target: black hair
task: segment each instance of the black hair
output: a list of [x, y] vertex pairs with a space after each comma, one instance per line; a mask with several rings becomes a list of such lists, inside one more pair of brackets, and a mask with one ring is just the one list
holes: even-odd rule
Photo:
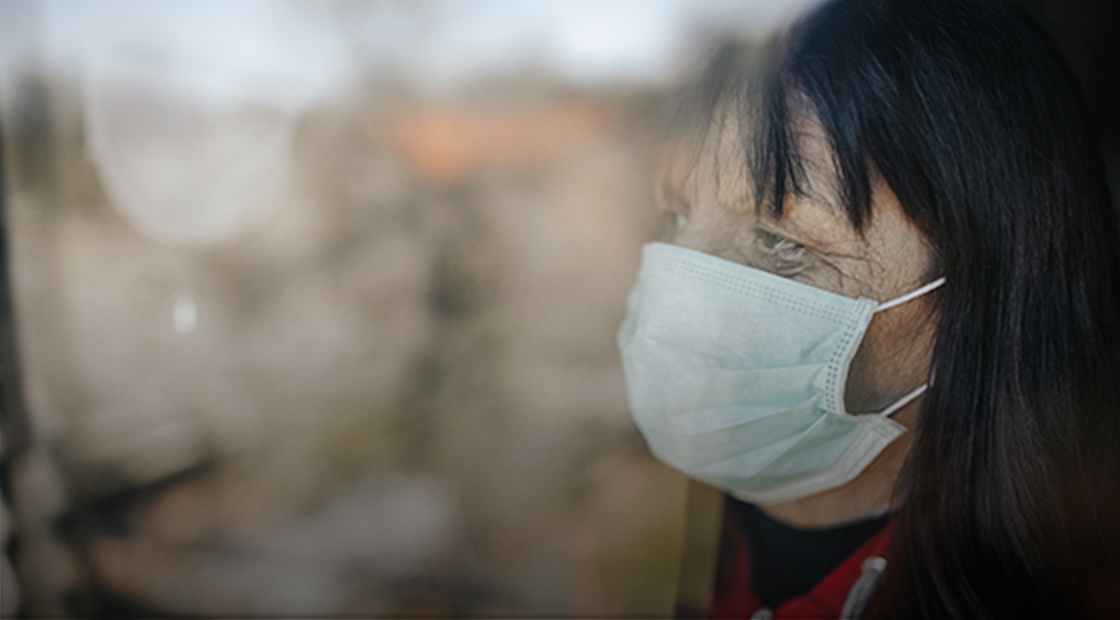
[[791, 129], [799, 114], [814, 114], [829, 135], [849, 221], [861, 231], [874, 216], [871, 195], [879, 178], [894, 191], [907, 217], [927, 236], [945, 285], [930, 296], [939, 311], [929, 380], [911, 450], [896, 489], [900, 499], [888, 586], [879, 590], [897, 615], [927, 617], [1050, 617], [1080, 613], [1081, 580], [1096, 570], [1117, 570], [1117, 530], [1120, 376], [1120, 239], [1103, 164], [1077, 84], [1054, 44], [1019, 6], [991, 0], [834, 0], [819, 6], [777, 42], [758, 93], [736, 74], [734, 45], [717, 54], [696, 92], [698, 106], [744, 115], [743, 149], [758, 206], [780, 216], [785, 199], [804, 191], [801, 157]]

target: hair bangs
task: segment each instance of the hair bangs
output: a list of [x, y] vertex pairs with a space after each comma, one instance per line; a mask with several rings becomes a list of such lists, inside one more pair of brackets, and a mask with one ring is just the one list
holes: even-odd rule
[[787, 199], [808, 197], [819, 191], [808, 182], [802, 146], [803, 129], [810, 123], [819, 123], [826, 136], [836, 183], [830, 190], [839, 194], [829, 202], [841, 206], [854, 229], [861, 232], [871, 219], [873, 182], [878, 176], [874, 162], [869, 160], [861, 138], [868, 123], [860, 114], [857, 106], [841, 106], [837, 102], [846, 100], [843, 91], [852, 88], [845, 76], [817, 79], [812, 71], [806, 72], [804, 67], [784, 63], [774, 68], [764, 80], [750, 161], [757, 209], [781, 218]]

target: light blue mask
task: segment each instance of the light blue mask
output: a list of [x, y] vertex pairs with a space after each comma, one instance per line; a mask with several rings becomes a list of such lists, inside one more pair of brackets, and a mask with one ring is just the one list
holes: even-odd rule
[[926, 389], [925, 384], [879, 413], [852, 415], [844, 410], [844, 392], [849, 366], [874, 313], [921, 296], [944, 283], [942, 278], [888, 303], [848, 298], [690, 249], [661, 243], [645, 245], [642, 266], [618, 335], [633, 417], [655, 456], [672, 467], [749, 502], [771, 504], [794, 500], [840, 486], [855, 478], [905, 428], [888, 417]]

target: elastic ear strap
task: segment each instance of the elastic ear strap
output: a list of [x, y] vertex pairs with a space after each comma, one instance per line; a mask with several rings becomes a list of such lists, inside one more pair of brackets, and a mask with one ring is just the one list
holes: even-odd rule
[[943, 276], [911, 292], [887, 302], [882, 303], [876, 307], [876, 312], [882, 311], [896, 306], [911, 300], [927, 293], [943, 285], [946, 281]]
[[920, 386], [903, 397], [882, 411], [879, 415], [886, 417], [888, 417], [924, 393], [928, 387], [928, 383]]

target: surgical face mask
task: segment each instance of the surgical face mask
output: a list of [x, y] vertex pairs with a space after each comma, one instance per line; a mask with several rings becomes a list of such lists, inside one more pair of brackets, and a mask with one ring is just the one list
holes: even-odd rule
[[872, 300], [848, 298], [683, 247], [654, 242], [644, 247], [642, 267], [618, 336], [633, 417], [655, 456], [691, 477], [724, 490], [747, 502], [771, 504], [795, 500], [843, 485], [856, 477], [905, 428], [888, 417], [925, 391], [925, 384], [878, 413], [851, 415], [845, 410], [844, 391], [850, 364], [874, 313], [914, 299], [942, 285], [942, 278], [897, 299], [880, 304]]

